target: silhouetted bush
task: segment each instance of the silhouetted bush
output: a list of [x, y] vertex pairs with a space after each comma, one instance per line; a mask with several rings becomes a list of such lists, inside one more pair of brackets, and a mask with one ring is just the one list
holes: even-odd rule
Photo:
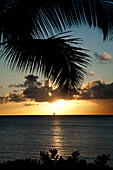
[[94, 161], [97, 167], [101, 167], [102, 168], [106, 166], [107, 166], [107, 161], [110, 160], [110, 154], [107, 155], [103, 154], [102, 156], [98, 156], [95, 161]]
[[96, 156], [98, 157], [91, 163], [86, 163], [88, 162], [84, 159], [80, 159], [79, 156], [80, 155], [79, 151], [77, 151], [73, 152], [71, 156], [70, 156], [66, 159], [65, 159], [61, 156], [58, 155], [58, 150], [54, 149], [49, 149], [50, 153], [44, 151], [43, 153], [41, 150], [40, 155], [40, 160], [42, 161], [38, 161], [35, 159], [26, 159], [24, 160], [20, 159], [13, 161], [9, 161], [4, 163], [0, 163], [0, 170], [10, 170], [8, 169], [15, 170], [19, 170], [23, 168], [23, 169], [30, 170], [47, 170], [47, 169], [51, 170], [55, 169], [53, 170], [67, 169], [65, 168], [72, 170], [113, 170], [108, 164], [108, 162], [110, 159], [110, 154], [106, 155], [104, 154], [100, 156]]

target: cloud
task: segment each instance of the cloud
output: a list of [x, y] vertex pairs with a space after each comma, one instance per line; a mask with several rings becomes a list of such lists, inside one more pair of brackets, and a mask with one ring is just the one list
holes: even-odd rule
[[32, 75], [27, 75], [29, 76], [25, 76], [26, 81], [24, 83], [24, 87], [30, 87], [41, 86], [42, 84], [42, 83], [37, 81], [37, 79], [40, 77]]
[[[29, 99], [37, 102], [46, 102], [51, 101], [49, 93], [50, 92], [53, 90], [52, 87], [49, 86], [49, 80], [46, 80], [42, 85], [42, 83], [38, 81], [38, 76], [31, 75], [25, 76], [25, 82], [22, 84], [10, 84], [7, 88], [19, 87], [23, 87], [24, 88], [21, 92], [20, 94], [19, 91], [15, 89], [16, 90], [11, 90], [11, 92], [5, 96], [0, 96], [0, 102], [1, 104], [10, 102], [14, 102], [18, 103], [20, 102], [24, 102]], [[2, 86], [1, 88], [3, 88]]]
[[26, 87], [27, 88], [23, 90], [23, 93], [24, 97], [35, 101], [36, 102], [47, 102], [52, 100], [49, 94], [52, 90], [52, 88], [49, 84], [49, 80], [44, 80], [46, 81], [42, 84], [36, 80], [39, 78], [36, 76], [33, 77], [33, 74], [32, 76], [30, 75], [26, 77], [25, 76], [26, 80], [25, 83], [24, 83]]
[[0, 104], [2, 104], [10, 102], [20, 103], [21, 102], [25, 102], [26, 100], [23, 95], [23, 93], [16, 93], [12, 91], [7, 95], [5, 96], [0, 96]]
[[50, 103], [56, 101], [60, 99], [68, 100], [72, 100], [74, 99], [74, 95], [76, 95], [76, 91], [74, 90], [71, 91], [70, 94], [66, 95], [63, 95], [60, 90], [59, 88], [53, 89], [53, 88], [50, 84], [50, 83], [49, 79], [45, 80], [42, 85], [42, 83], [38, 81], [38, 77], [37, 76], [30, 75], [26, 76], [25, 77], [25, 82], [23, 84], [15, 85], [10, 85], [10, 87], [24, 87], [20, 94], [18, 90], [15, 90], [17, 89], [11, 91], [7, 96], [1, 96], [0, 101], [1, 105], [2, 103], [13, 102], [24, 102], [28, 100], [34, 101], [37, 102], [48, 102]]
[[39, 88], [36, 86], [32, 87], [30, 87], [26, 88], [23, 92], [24, 97], [35, 101], [38, 102], [46, 102], [51, 101], [51, 97], [49, 96], [49, 92], [50, 92], [49, 88], [48, 88], [44, 86]]
[[22, 88], [26, 86], [23, 84], [11, 84], [7, 86], [0, 86], [1, 89], [14, 88]]
[[76, 93], [76, 91], [74, 90], [71, 91], [71, 94], [65, 95], [63, 95], [59, 89], [60, 88], [53, 89], [53, 88], [50, 84], [50, 83], [49, 79], [47, 79], [42, 83], [38, 81], [38, 77], [33, 75], [27, 75], [29, 76], [25, 76], [26, 81], [25, 79], [24, 85], [25, 89], [23, 89], [23, 95], [25, 99], [29, 99], [36, 102], [53, 102], [59, 99], [71, 100], [73, 99], [73, 95], [77, 94]]
[[86, 74], [89, 76], [94, 76], [96, 73], [97, 72], [91, 71], [90, 72]]
[[22, 93], [16, 93], [10, 92], [10, 94], [8, 96], [8, 101], [11, 102], [24, 102], [25, 100], [25, 98], [24, 98]]
[[[95, 80], [87, 83], [83, 85], [81, 89], [75, 90], [73, 89], [69, 94], [65, 95], [64, 95], [61, 93], [59, 88], [53, 89], [53, 88], [50, 84], [49, 79], [45, 80], [43, 84], [38, 81], [38, 77], [37, 76], [30, 75], [26, 76], [25, 77], [25, 82], [23, 83], [25, 88], [19, 93], [19, 91], [17, 90], [12, 90], [10, 93], [5, 96], [0, 96], [0, 104], [11, 102], [19, 103], [22, 102], [27, 104], [24, 106], [30, 106], [30, 101], [39, 102], [46, 102], [51, 103], [60, 99], [69, 100], [80, 100], [103, 99], [112, 99], [113, 101], [113, 83], [106, 83], [101, 80]], [[90, 73], [91, 75], [91, 72]]]
[[29, 106], [35, 106], [39, 104], [37, 104], [25, 103], [24, 102], [24, 106], [28, 107]]
[[20, 91], [18, 90], [12, 90], [12, 92], [16, 93]]
[[0, 86], [0, 88], [4, 89], [7, 88], [23, 88], [28, 87], [31, 86], [29, 87], [33, 86], [31, 87], [36, 86], [40, 86], [43, 84], [40, 82], [36, 80], [40, 77], [32, 75], [27, 75], [29, 76], [25, 76], [26, 81], [22, 84], [21, 83], [17, 84], [11, 84], [7, 86]]
[[106, 52], [103, 53], [105, 54], [101, 54], [101, 55], [96, 52], [95, 51], [94, 55], [99, 61], [99, 62], [104, 64], [111, 63], [112, 63], [112, 56]]
[[72, 94], [64, 95], [62, 94], [59, 88], [53, 89], [52, 85], [51, 87], [50, 84], [49, 79], [45, 80], [43, 84], [39, 87], [37, 85], [33, 86], [27, 86], [29, 87], [24, 90], [23, 89], [23, 93], [24, 97], [35, 101], [36, 102], [48, 102], [50, 103], [55, 101], [59, 99], [71, 100], [73, 99], [73, 95], [77, 93], [76, 92], [75, 90], [70, 93]]
[[113, 99], [113, 83], [106, 83], [101, 80], [95, 80], [91, 82], [86, 82], [88, 83], [84, 84], [83, 88], [79, 91], [79, 95], [78, 95], [77, 99]]

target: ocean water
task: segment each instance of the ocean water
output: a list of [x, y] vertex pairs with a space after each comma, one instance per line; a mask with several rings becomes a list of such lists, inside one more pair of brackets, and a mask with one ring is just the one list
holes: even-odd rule
[[111, 158], [110, 165], [113, 165], [113, 116], [1, 116], [0, 119], [0, 162], [11, 160], [20, 159], [33, 158], [40, 159], [40, 151], [44, 151], [48, 152], [50, 148], [55, 148], [59, 150], [59, 155], [65, 158], [71, 155], [73, 151], [79, 150], [80, 154], [80, 158], [85, 158], [88, 162], [92, 162], [98, 155], [106, 154], [110, 154]]

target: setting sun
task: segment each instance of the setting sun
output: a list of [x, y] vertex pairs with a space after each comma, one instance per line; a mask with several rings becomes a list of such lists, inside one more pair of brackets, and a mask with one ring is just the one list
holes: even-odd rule
[[61, 99], [57, 101], [49, 104], [48, 102], [48, 111], [49, 109], [52, 115], [55, 111], [56, 116], [57, 115], [66, 115], [70, 113], [71, 115], [73, 113], [73, 109], [69, 109], [72, 108], [73, 108], [73, 105], [75, 109], [76, 105], [75, 101], [69, 101]]
[[65, 105], [65, 101], [61, 99], [62, 100], [55, 101], [57, 102], [52, 103], [52, 108], [54, 109], [58, 109], [58, 108], [62, 109]]

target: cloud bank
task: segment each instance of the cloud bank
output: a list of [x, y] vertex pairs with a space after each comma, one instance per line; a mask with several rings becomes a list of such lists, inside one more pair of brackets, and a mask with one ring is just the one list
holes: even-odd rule
[[101, 80], [95, 80], [91, 82], [87, 82], [79, 92], [78, 99], [90, 99], [88, 100], [93, 99], [113, 99], [113, 83], [106, 83]]
[[27, 104], [27, 101], [42, 102], [46, 102], [50, 103], [56, 101], [60, 99], [69, 100], [85, 100], [108, 99], [113, 100], [113, 83], [106, 83], [101, 80], [96, 80], [89, 82], [88, 82], [81, 87], [83, 88], [76, 90], [72, 90], [68, 95], [64, 95], [60, 92], [59, 88], [53, 89], [53, 88], [50, 84], [49, 80], [45, 80], [43, 84], [39, 81], [37, 76], [30, 75], [26, 76], [25, 77], [25, 82], [22, 84], [17, 85], [13, 85], [13, 87], [21, 87], [24, 89], [19, 92], [19, 90], [13, 90], [8, 94], [5, 96], [0, 96], [0, 104], [2, 104], [10, 102], [21, 103], [23, 102], [25, 106], [29, 106], [32, 104]]
[[[73, 98], [73, 95], [76, 95], [76, 91], [74, 90], [71, 91], [70, 94], [66, 95], [64, 95], [60, 92], [59, 88], [53, 89], [53, 88], [50, 84], [49, 80], [48, 79], [43, 82], [43, 85], [42, 83], [38, 81], [38, 77], [33, 75], [27, 75], [29, 76], [25, 76], [25, 82], [22, 84], [17, 84], [19, 85], [12, 84], [7, 87], [22, 88], [24, 89], [19, 94], [18, 90], [12, 90], [8, 95], [4, 96], [0, 96], [0, 102], [1, 104], [11, 102], [17, 102], [15, 103], [23, 102], [27, 102], [25, 101], [29, 100], [37, 102], [48, 102], [50, 103], [55, 101], [59, 99], [70, 100], [74, 99]], [[28, 106], [27, 104], [26, 106]]]

